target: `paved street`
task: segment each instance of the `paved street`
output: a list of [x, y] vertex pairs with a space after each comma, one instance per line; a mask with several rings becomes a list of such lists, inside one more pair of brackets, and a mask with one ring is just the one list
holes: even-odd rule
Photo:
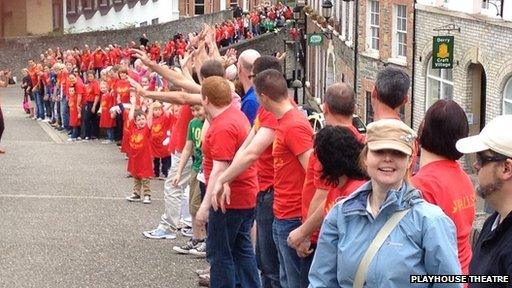
[[148, 240], [143, 238], [141, 231], [154, 228], [163, 210], [163, 181], [152, 180], [153, 204], [127, 203], [124, 198], [130, 194], [132, 180], [124, 177], [126, 161], [115, 145], [103, 145], [97, 141], [88, 143], [67, 143], [63, 134], [54, 130], [47, 124], [28, 119], [21, 107], [21, 90], [18, 86], [0, 90], [0, 100], [6, 122], [6, 130], [0, 145], [8, 151], [0, 158], [0, 287], [196, 287], [197, 278], [193, 270], [207, 267], [205, 261], [188, 256], [175, 255], [171, 246], [184, 243], [187, 238], [180, 237], [176, 240]]

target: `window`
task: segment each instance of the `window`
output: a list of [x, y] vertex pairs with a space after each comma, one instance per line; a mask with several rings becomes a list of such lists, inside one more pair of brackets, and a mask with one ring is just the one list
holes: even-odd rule
[[432, 69], [432, 59], [430, 59], [428, 63], [427, 78], [427, 96], [426, 101], [425, 110], [429, 108], [436, 100], [442, 99], [449, 100], [453, 98], [453, 77], [451, 69]]
[[195, 15], [203, 15], [204, 13], [204, 0], [196, 0], [194, 5], [194, 11]]
[[123, 4], [124, 2], [124, 0], [113, 0], [113, 3], [116, 4]]
[[156, 18], [152, 19], [151, 23], [153, 24], [151, 25], [155, 25], [159, 23], [159, 18]]
[[109, 5], [109, 0], [98, 0], [98, 7], [108, 7]]
[[353, 21], [354, 23], [353, 16], [353, 2], [349, 2], [343, 1], [342, 3], [341, 28], [341, 32], [342, 40], [351, 41], [352, 41], [353, 33]]
[[66, 13], [69, 14], [77, 14], [78, 12], [78, 5], [77, 0], [66, 0]]
[[367, 48], [374, 50], [379, 50], [379, 2], [375, 0], [370, 0], [368, 3], [368, 28], [369, 26], [367, 37]]
[[53, 30], [57, 30], [61, 28], [62, 18], [62, 13], [61, 4], [57, 3], [54, 3], [53, 6]]
[[512, 114], [512, 77], [510, 77], [505, 87], [503, 99], [504, 99], [503, 108], [503, 114]]
[[366, 124], [368, 124], [374, 121], [373, 110], [371, 102], [371, 93], [370, 91], [366, 91], [366, 114], [365, 112], [366, 120]]
[[394, 21], [394, 32], [393, 57], [397, 58], [400, 57], [406, 57], [407, 49], [407, 12], [406, 5], [395, 5], [394, 14], [395, 14]]
[[143, 27], [148, 25], [147, 22], [148, 21], [144, 21], [140, 23], [140, 27]]
[[82, 9], [86, 11], [89, 11], [94, 9], [94, 5], [93, 0], [82, 0]]
[[238, 0], [230, 0], [230, 7], [234, 8], [234, 7], [238, 6]]

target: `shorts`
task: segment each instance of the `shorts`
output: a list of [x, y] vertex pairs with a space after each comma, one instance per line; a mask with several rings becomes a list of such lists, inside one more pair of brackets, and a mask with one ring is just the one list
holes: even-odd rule
[[191, 176], [189, 184], [190, 189], [189, 194], [189, 211], [192, 216], [195, 216], [200, 207], [202, 201], [201, 200], [201, 193], [199, 185], [199, 181], [197, 179], [197, 172], [192, 170], [191, 172]]

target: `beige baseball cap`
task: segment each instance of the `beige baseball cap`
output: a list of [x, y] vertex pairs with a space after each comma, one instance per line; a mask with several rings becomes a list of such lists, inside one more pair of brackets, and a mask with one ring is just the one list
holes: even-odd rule
[[479, 152], [487, 150], [490, 150], [512, 158], [512, 134], [511, 130], [512, 124], [512, 115], [503, 115], [495, 118], [486, 125], [478, 135], [463, 138], [457, 141], [456, 147], [459, 152], [466, 154]]
[[401, 121], [396, 119], [383, 119], [370, 123], [367, 127], [367, 131], [366, 135], [368, 148], [373, 151], [378, 150], [390, 149], [399, 151], [410, 156], [413, 152], [413, 148], [416, 136], [416, 133], [411, 128]]

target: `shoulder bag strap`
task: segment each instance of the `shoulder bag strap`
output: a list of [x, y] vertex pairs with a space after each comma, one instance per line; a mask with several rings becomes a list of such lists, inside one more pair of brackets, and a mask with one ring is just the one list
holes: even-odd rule
[[353, 288], [362, 288], [365, 282], [368, 268], [373, 258], [384, 242], [403, 217], [407, 214], [410, 209], [405, 209], [407, 210], [400, 211], [393, 214], [387, 221], [377, 234], [367, 250], [364, 255], [358, 267], [353, 285]]

